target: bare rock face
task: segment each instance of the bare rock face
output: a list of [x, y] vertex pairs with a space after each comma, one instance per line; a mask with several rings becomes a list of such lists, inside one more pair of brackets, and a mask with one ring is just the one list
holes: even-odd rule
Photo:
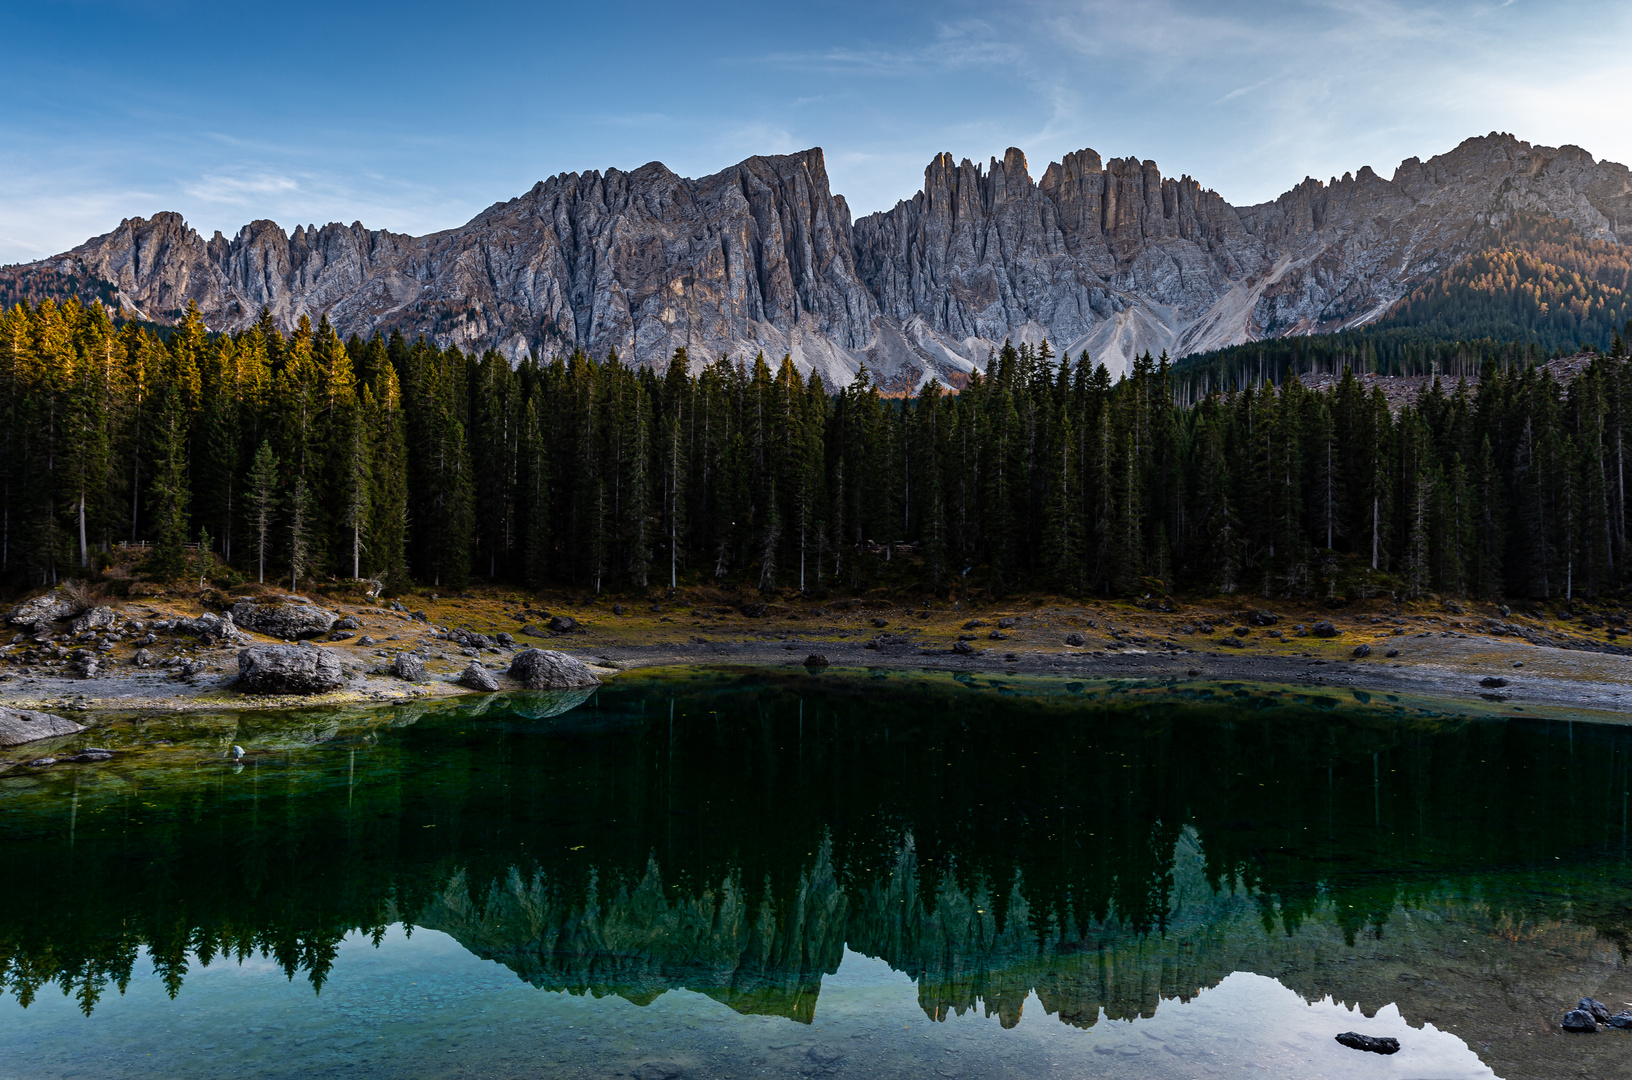
[[44, 712], [0, 708], [0, 747], [14, 746], [50, 737], [73, 734], [85, 730], [84, 726], [62, 717]]
[[336, 613], [308, 603], [257, 604], [247, 601], [240, 601], [228, 612], [234, 625], [267, 635], [292, 640], [315, 637], [328, 633], [340, 619]]
[[517, 655], [510, 666], [509, 674], [529, 690], [555, 690], [597, 686], [601, 682], [581, 661], [567, 654], [550, 650], [528, 649]]
[[1367, 166], [1326, 183], [1309, 178], [1272, 202], [1237, 208], [1189, 177], [1164, 177], [1155, 162], [1076, 151], [1034, 177], [1020, 149], [980, 165], [942, 153], [930, 163], [919, 195], [853, 223], [844, 197], [831, 193], [822, 150], [752, 158], [700, 180], [680, 177], [663, 166], [558, 175], [450, 230], [419, 238], [333, 223], [286, 233], [272, 221], [253, 221], [232, 238], [199, 236], [174, 212], [133, 220], [64, 254], [10, 271], [106, 281], [122, 304], [153, 320], [172, 320], [195, 301], [212, 329], [246, 329], [264, 306], [286, 331], [302, 316], [327, 316], [342, 336], [394, 330], [471, 350], [494, 348], [512, 359], [573, 349], [661, 366], [682, 346], [696, 364], [720, 356], [784, 355], [836, 387], [864, 364], [887, 389], [909, 390], [934, 376], [957, 385], [1005, 341], [1052, 341], [1056, 352], [1089, 350], [1115, 372], [1144, 349], [1178, 355], [1245, 341], [1361, 325], [1473, 248], [1488, 231], [1522, 209], [1569, 219], [1587, 236], [1622, 244], [1632, 232], [1632, 179], [1624, 165], [1597, 161], [1579, 147], [1543, 148], [1494, 132], [1426, 161], [1409, 157], [1386, 180]]
[[267, 645], [253, 646], [240, 651], [238, 685], [245, 693], [268, 694], [316, 694], [339, 688], [348, 682], [338, 659], [331, 651], [310, 645]]

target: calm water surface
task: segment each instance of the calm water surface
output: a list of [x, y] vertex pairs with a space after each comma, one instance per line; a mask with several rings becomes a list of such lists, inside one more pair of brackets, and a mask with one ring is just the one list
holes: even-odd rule
[[[1628, 821], [1632, 730], [1609, 725], [1484, 717], [1366, 695], [1320, 698], [1252, 686], [1170, 687], [883, 672], [695, 671], [625, 675], [592, 696], [509, 695], [379, 709], [116, 722], [76, 741], [125, 751], [111, 764], [0, 771], [0, 1077], [240, 1076], [567, 1077], [1400, 1077], [1632, 1076], [1632, 1035], [1559, 1036], [1556, 1020], [1582, 994], [1632, 1006], [1626, 954], [1632, 922]], [[1346, 1050], [1331, 1037], [1346, 1029], [1399, 1038], [1403, 1051], [1388, 1058]], [[250, 751], [242, 766], [224, 757], [233, 742]]]

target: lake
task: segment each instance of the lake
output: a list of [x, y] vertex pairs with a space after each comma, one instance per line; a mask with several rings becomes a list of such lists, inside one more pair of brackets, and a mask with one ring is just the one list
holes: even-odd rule
[[[626, 673], [592, 694], [470, 697], [382, 708], [115, 719], [70, 743], [119, 750], [113, 762], [0, 772], [0, 1076], [796, 1077], [1632, 1077], [1632, 1032], [1561, 1035], [1558, 1020], [1583, 994], [1631, 1007], [1632, 878], [1628, 826], [1632, 727], [1461, 712], [1440, 703], [1238, 684], [1071, 681], [886, 670], [697, 669]], [[1401, 1052], [1384, 1058], [1337, 1044], [1340, 1031], [1398, 1038]]]

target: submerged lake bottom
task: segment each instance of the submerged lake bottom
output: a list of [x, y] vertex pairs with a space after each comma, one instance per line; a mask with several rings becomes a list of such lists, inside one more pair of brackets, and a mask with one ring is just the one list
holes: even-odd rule
[[[1562, 1034], [1558, 1020], [1583, 995], [1631, 1008], [1632, 853], [1628, 848], [1632, 727], [1459, 712], [1448, 706], [1355, 694], [1340, 699], [1247, 684], [1102, 683], [906, 671], [688, 670], [627, 673], [594, 693], [495, 695], [385, 708], [118, 719], [71, 741], [118, 750], [113, 762], [0, 771], [0, 1076], [805, 1077], [1632, 1077], [1632, 1033]], [[1350, 1031], [1399, 1041], [1392, 1056], [1349, 1049], [1334, 1037]]]

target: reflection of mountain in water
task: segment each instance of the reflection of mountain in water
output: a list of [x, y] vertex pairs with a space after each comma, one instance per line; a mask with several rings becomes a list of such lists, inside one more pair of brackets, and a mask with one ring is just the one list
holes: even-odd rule
[[[962, 886], [948, 874], [926, 895], [911, 839], [902, 845], [892, 868], [863, 885], [841, 886], [828, 844], [786, 897], [747, 888], [734, 876], [712, 889], [682, 895], [666, 885], [654, 859], [637, 883], [572, 900], [539, 872], [527, 878], [514, 868], [476, 900], [462, 871], [418, 913], [417, 924], [450, 934], [474, 954], [504, 964], [537, 988], [649, 1003], [666, 990], [682, 988], [707, 995], [742, 1013], [782, 1015], [808, 1024], [815, 1019], [822, 975], [837, 972], [845, 947], [883, 960], [914, 978], [922, 1010], [933, 1019], [980, 1008], [1012, 1028], [1033, 991], [1049, 1014], [1084, 1029], [1102, 1018], [1150, 1017], [1161, 999], [1187, 1000], [1239, 969], [1277, 976], [1312, 1001], [1328, 995], [1376, 1007], [1396, 1000], [1418, 1005], [1414, 1015], [1447, 1020], [1446, 984], [1415, 973], [1413, 964], [1457, 967], [1455, 955], [1471, 933], [1502, 951], [1501, 1017], [1480, 1002], [1480, 1020], [1517, 1028], [1535, 1020], [1511, 1001], [1517, 983], [1538, 978], [1552, 989], [1539, 992], [1541, 1013], [1580, 982], [1578, 968], [1558, 972], [1557, 957], [1621, 967], [1589, 927], [1505, 916], [1474, 895], [1398, 893], [1393, 908], [1357, 933], [1338, 912], [1353, 897], [1327, 897], [1292, 923], [1282, 919], [1275, 902], [1237, 882], [1217, 890], [1208, 878], [1200, 835], [1187, 826], [1173, 848], [1166, 929], [1144, 933], [1113, 913], [1078, 924], [1069, 912], [1033, 911], [1018, 878], [1009, 889], [1002, 919], [985, 885]], [[1367, 994], [1346, 969], [1360, 959], [1372, 965]], [[1476, 977], [1491, 966], [1490, 948], [1482, 944], [1480, 958], [1461, 974]]]
[[[0, 844], [17, 874], [0, 891], [0, 986], [25, 1003], [53, 983], [91, 1012], [102, 993], [129, 980], [143, 948], [173, 993], [196, 965], [262, 953], [321, 989], [344, 935], [401, 920], [440, 929], [539, 986], [647, 1001], [676, 986], [704, 992], [741, 1011], [812, 1019], [823, 975], [836, 969], [846, 945], [912, 975], [929, 1016], [980, 1006], [1012, 1024], [1030, 991], [1069, 1024], [1150, 1013], [1160, 997], [1184, 997], [1240, 968], [1274, 976], [1301, 992], [1377, 1006], [1397, 999], [1410, 1017], [1516, 1038], [1619, 972], [1631, 890], [1624, 819], [1632, 729], [1456, 719], [1381, 701], [1342, 703], [1248, 688], [1121, 688], [1074, 682], [1038, 694], [999, 679], [813, 678], [800, 672], [645, 681], [626, 675], [565, 714], [557, 700], [421, 703], [353, 719], [318, 713], [197, 723], [209, 760], [163, 749], [95, 770], [0, 775]], [[218, 752], [236, 739], [252, 750], [252, 764], [235, 773]]]

